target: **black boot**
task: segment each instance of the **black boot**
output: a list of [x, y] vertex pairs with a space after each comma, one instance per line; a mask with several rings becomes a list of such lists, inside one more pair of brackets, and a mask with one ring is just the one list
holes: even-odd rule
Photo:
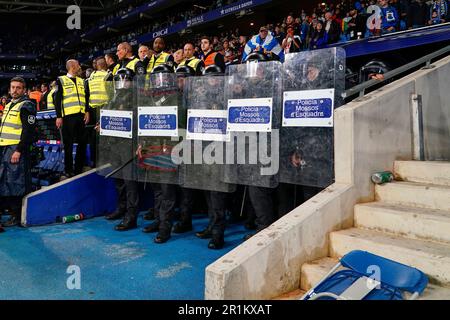
[[115, 230], [118, 231], [126, 231], [131, 230], [137, 228], [137, 216], [136, 212], [133, 211], [135, 210], [130, 210], [125, 216], [121, 223], [115, 227]]
[[208, 246], [209, 249], [218, 250], [223, 248], [224, 246], [224, 236], [223, 232], [219, 231], [213, 230], [212, 234], [212, 238], [209, 243]]
[[10, 227], [18, 226], [20, 223], [20, 219], [15, 215], [11, 215], [11, 216], [7, 221], [3, 223], [3, 227], [7, 228]]
[[150, 208], [146, 214], [145, 214], [143, 218], [145, 219], [143, 220], [155, 220], [156, 216], [155, 218], [155, 213], [154, 208]]
[[106, 216], [106, 220], [118, 220], [123, 218], [125, 214], [125, 211], [118, 209], [120, 210], [117, 210], [113, 213]]
[[212, 238], [212, 230], [211, 226], [208, 226], [207, 228], [201, 231], [196, 233], [197, 238], [206, 239]]
[[154, 221], [153, 223], [143, 228], [143, 232], [146, 233], [154, 233], [159, 231], [159, 227], [160, 223], [159, 221]]
[[162, 244], [168, 241], [171, 237], [170, 231], [171, 229], [165, 226], [164, 228], [160, 228], [159, 232], [156, 237], [155, 236], [154, 242], [158, 244]]
[[173, 232], [179, 234], [188, 232], [193, 230], [192, 224], [190, 223], [180, 221], [176, 224], [175, 225], [173, 229]]

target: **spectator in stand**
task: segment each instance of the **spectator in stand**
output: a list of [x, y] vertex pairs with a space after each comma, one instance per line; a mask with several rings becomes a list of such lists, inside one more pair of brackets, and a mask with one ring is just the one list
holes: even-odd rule
[[327, 36], [328, 42], [330, 44], [336, 43], [339, 41], [340, 37], [340, 31], [341, 27], [340, 26], [334, 19], [333, 21], [333, 16], [331, 12], [327, 12], [325, 15], [325, 29], [324, 29]]
[[[434, 24], [443, 23], [448, 21], [450, 17], [448, 1], [446, 0], [432, 0], [430, 4], [430, 20], [434, 22], [431, 24]], [[436, 16], [434, 19], [433, 16], [435, 10], [436, 12]]]
[[310, 17], [309, 16], [305, 16], [302, 23], [299, 27], [299, 32], [302, 44], [302, 49], [307, 49], [306, 44], [306, 42], [310, 26], [310, 22], [309, 21]]
[[316, 25], [316, 27], [311, 37], [309, 48], [312, 49], [318, 49], [323, 48], [327, 45], [328, 41], [328, 36], [323, 27], [323, 23], [319, 20]]
[[6, 106], [8, 102], [6, 97], [4, 95], [0, 100], [0, 110], [3, 111]]
[[350, 19], [348, 23], [347, 24], [348, 26], [347, 31], [348, 39], [351, 40], [359, 39], [364, 38], [364, 36], [366, 32], [366, 21], [367, 21], [366, 17], [365, 17], [359, 13], [357, 9], [354, 9], [350, 11], [349, 15]]
[[239, 62], [240, 63], [244, 62], [242, 60], [245, 48], [247, 41], [247, 37], [242, 35], [240, 36], [239, 37], [239, 45], [237, 54], [237, 58]]
[[269, 33], [268, 29], [264, 26], [262, 26], [259, 31], [259, 34], [252, 37], [250, 41], [247, 42], [243, 55], [242, 61], [245, 62], [249, 54], [253, 52], [258, 52], [263, 53], [273, 59], [277, 59], [284, 63], [284, 51], [278, 43], [276, 39]]
[[275, 30], [273, 34], [274, 37], [278, 42], [281, 45], [286, 36], [283, 29], [280, 25], [276, 25]]
[[295, 35], [294, 32], [294, 26], [290, 25], [287, 29], [287, 34], [285, 38], [282, 43], [282, 47], [284, 51], [285, 54], [287, 54], [301, 51], [302, 47], [301, 39], [299, 35]]
[[381, 10], [381, 30], [382, 34], [385, 34], [394, 32], [398, 29], [399, 19], [398, 13], [396, 9], [392, 6], [389, 5], [389, 1], [387, 0], [379, 0], [379, 6]]
[[408, 14], [407, 12], [408, 20], [407, 18], [408, 25], [408, 29], [423, 27], [426, 25], [427, 21], [428, 13], [428, 9], [426, 4], [424, 0], [412, 0], [411, 4], [408, 7]]
[[234, 50], [230, 47], [230, 43], [228, 40], [224, 40], [223, 43], [223, 49], [224, 61], [226, 65], [232, 64], [236, 57]]

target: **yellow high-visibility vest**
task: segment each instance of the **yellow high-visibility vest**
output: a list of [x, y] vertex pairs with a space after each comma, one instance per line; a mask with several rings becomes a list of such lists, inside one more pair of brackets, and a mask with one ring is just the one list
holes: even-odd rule
[[47, 108], [48, 110], [52, 110], [55, 109], [54, 101], [53, 96], [56, 91], [55, 87], [54, 89], [51, 90], [47, 96]]
[[76, 76], [76, 84], [67, 76], [61, 76], [59, 78], [63, 88], [62, 111], [63, 117], [66, 116], [79, 113], [85, 114], [86, 101], [85, 94], [84, 83], [82, 79]]
[[[179, 64], [179, 66], [183, 66], [186, 65], [190, 67], [195, 71], [197, 70], [197, 68], [198, 64], [203, 60], [201, 60], [197, 58], [191, 58], [191, 60], [188, 60], [186, 59]], [[186, 63], [187, 61], [187, 65]]]
[[107, 104], [109, 99], [108, 94], [106, 82], [106, 78], [108, 77], [108, 71], [94, 71], [88, 80], [89, 92], [90, 96], [89, 97], [89, 106], [92, 108], [96, 108]]
[[3, 114], [0, 130], [0, 146], [4, 146], [19, 145], [22, 133], [22, 122], [20, 116], [20, 111], [23, 105], [27, 101], [23, 101], [12, 106], [12, 102], [8, 103], [4, 111], [4, 116]]
[[161, 52], [158, 56], [154, 55], [151, 57], [147, 67], [147, 73], [150, 74], [153, 70], [156, 67], [163, 64], [167, 63], [169, 58], [171, 55], [170, 54], [165, 52]]
[[[134, 72], [136, 72], [136, 65], [140, 60], [138, 58], [134, 58], [134, 59], [127, 63], [125, 67], [126, 68], [132, 70]], [[116, 75], [119, 69], [123, 68], [122, 67], [120, 63], [118, 63], [113, 70], [113, 75]]]

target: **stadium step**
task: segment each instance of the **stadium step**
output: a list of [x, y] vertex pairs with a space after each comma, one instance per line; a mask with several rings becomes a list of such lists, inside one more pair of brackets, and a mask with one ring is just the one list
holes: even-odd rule
[[[301, 290], [306, 291], [311, 290], [312, 286], [317, 285], [320, 280], [338, 263], [338, 259], [328, 258], [324, 258], [303, 265], [301, 271]], [[441, 287], [433, 284], [429, 284], [423, 294], [418, 300], [445, 300], [450, 299], [450, 288]]]
[[393, 182], [380, 185], [376, 185], [375, 192], [375, 197], [377, 201], [406, 206], [450, 211], [450, 186], [441, 186], [437, 185], [408, 182]]
[[450, 287], [450, 245], [446, 244], [429, 241], [410, 239], [376, 231], [352, 228], [345, 230], [330, 233], [330, 255], [334, 258], [339, 258], [351, 251], [356, 250], [363, 250], [416, 268], [427, 274], [432, 282], [439, 285]]
[[415, 239], [422, 239], [450, 243], [450, 211], [445, 211], [421, 208], [410, 207], [380, 202], [372, 202], [374, 203], [359, 204], [355, 206], [355, 227], [390, 233], [397, 235]]
[[413, 182], [431, 184], [437, 185], [450, 186], [450, 162], [430, 161], [395, 161], [394, 168], [396, 180], [400, 180], [409, 182]]

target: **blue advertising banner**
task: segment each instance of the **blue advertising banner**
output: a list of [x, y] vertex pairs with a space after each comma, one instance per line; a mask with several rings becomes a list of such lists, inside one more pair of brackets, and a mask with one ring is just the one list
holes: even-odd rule
[[164, 28], [155, 32], [143, 35], [137, 38], [138, 43], [150, 42], [157, 37], [171, 34], [179, 32], [187, 28], [191, 27], [216, 20], [228, 15], [238, 12], [242, 10], [250, 8], [271, 2], [273, 0], [245, 0], [232, 4], [228, 5], [206, 13], [188, 20], [179, 23], [166, 28]]

